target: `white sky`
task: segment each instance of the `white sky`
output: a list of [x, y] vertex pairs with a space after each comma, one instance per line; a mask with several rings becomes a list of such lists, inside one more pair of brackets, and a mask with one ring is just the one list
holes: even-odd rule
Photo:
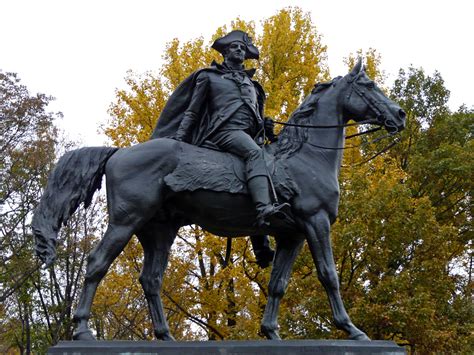
[[59, 124], [71, 139], [81, 139], [84, 145], [101, 145], [107, 139], [97, 133], [99, 124], [106, 122], [108, 105], [113, 101], [115, 88], [126, 88], [123, 78], [129, 68], [138, 73], [159, 68], [166, 43], [176, 37], [185, 42], [202, 35], [207, 41], [218, 27], [227, 24], [238, 16], [246, 20], [253, 20], [258, 24], [286, 6], [298, 6], [312, 15], [312, 19], [328, 48], [328, 61], [332, 76], [342, 75], [347, 72], [342, 59], [358, 49], [375, 48], [382, 56], [382, 67], [392, 80], [397, 75], [399, 68], [407, 68], [411, 63], [416, 67], [422, 66], [429, 75], [437, 69], [444, 79], [446, 87], [451, 91], [450, 108], [457, 109], [463, 102], [472, 107], [474, 78], [473, 70], [474, 2], [469, 0], [433, 1], [399, 0], [395, 1], [357, 0], [350, 1], [334, 0], [213, 1], [89, 0], [74, 1], [0, 0], [0, 70], [17, 72], [31, 93], [42, 92], [56, 97], [56, 101], [49, 107], [54, 111], [62, 111], [65, 117]]

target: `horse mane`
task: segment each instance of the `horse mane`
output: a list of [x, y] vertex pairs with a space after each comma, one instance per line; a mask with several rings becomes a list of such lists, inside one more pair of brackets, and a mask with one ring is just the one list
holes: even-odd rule
[[[293, 112], [287, 122], [288, 123], [303, 125], [310, 125], [310, 119], [316, 109], [319, 99], [328, 88], [336, 85], [337, 81], [342, 77], [337, 77], [328, 82], [317, 83], [314, 87], [309, 96], [307, 96], [300, 106]], [[301, 149], [303, 143], [307, 141], [308, 135], [308, 128], [289, 126], [285, 126], [280, 132], [275, 154], [277, 158], [284, 156], [288, 157], [291, 156]]]

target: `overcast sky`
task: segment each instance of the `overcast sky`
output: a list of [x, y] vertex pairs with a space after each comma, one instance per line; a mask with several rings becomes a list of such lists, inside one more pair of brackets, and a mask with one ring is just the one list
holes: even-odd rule
[[59, 124], [71, 139], [81, 139], [84, 145], [100, 145], [107, 139], [97, 133], [99, 124], [106, 122], [108, 105], [113, 101], [115, 88], [126, 88], [123, 78], [129, 68], [138, 73], [159, 68], [166, 43], [176, 37], [185, 42], [201, 35], [208, 40], [218, 27], [227, 24], [238, 16], [245, 20], [253, 20], [258, 24], [286, 6], [298, 6], [311, 13], [313, 22], [328, 48], [328, 63], [333, 77], [347, 72], [342, 59], [358, 49], [375, 48], [382, 56], [382, 66], [391, 81], [397, 75], [399, 68], [407, 68], [410, 64], [424, 68], [430, 75], [435, 69], [440, 72], [451, 94], [450, 107], [455, 110], [464, 102], [470, 107], [474, 104], [473, 93], [474, 27], [473, 23], [474, 1], [467, 0], [435, 1], [398, 0], [394, 1], [371, 0], [249, 1], [208, 1], [84, 0], [78, 1], [0, 0], [0, 70], [16, 72], [32, 93], [41, 92], [56, 97], [56, 101], [49, 107], [54, 111], [62, 111], [65, 117]]

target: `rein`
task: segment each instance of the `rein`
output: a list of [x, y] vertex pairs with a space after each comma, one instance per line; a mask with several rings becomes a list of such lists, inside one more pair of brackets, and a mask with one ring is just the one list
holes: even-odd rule
[[[331, 128], [341, 128], [361, 125], [366, 124], [373, 124], [379, 122], [372, 119], [368, 119], [360, 122], [348, 124], [332, 125], [306, 125], [289, 123], [279, 122], [274, 122], [284, 126], [291, 126], [301, 128], [314, 128], [318, 129]], [[389, 133], [389, 134], [379, 137], [367, 142], [357, 145], [341, 147], [327, 147], [314, 144], [307, 141], [303, 142], [320, 149], [337, 150], [341, 150], [357, 148], [367, 145], [375, 143], [381, 140], [389, 137], [393, 135], [393, 133]], [[345, 137], [345, 139], [349, 139], [378, 131], [382, 129], [382, 127], [377, 127], [368, 130], [351, 135]], [[385, 151], [386, 147], [382, 150]]]
[[382, 129], [382, 127], [378, 126], [380, 127], [378, 127], [354, 134], [350, 135], [345, 137], [345, 139], [349, 139], [354, 137], [361, 136], [366, 134], [371, 133], [378, 131]]
[[[381, 137], [375, 138], [368, 142], [362, 143], [358, 145], [347, 146], [341, 147], [327, 147], [314, 144], [307, 141], [301, 142], [320, 149], [333, 150], [342, 150], [358, 148], [366, 146], [377, 142], [389, 137], [393, 136], [394, 133], [390, 133]], [[374, 120], [367, 120], [356, 123], [343, 125], [325, 126], [302, 125], [282, 123], [280, 122], [274, 122], [283, 125], [290, 126], [294, 126], [302, 128], [336, 128], [360, 125], [370, 123], [374, 123]], [[378, 152], [369, 158], [361, 162], [356, 164], [352, 164], [351, 166], [358, 166], [366, 163], [372, 160], [387, 151], [398, 143], [399, 143], [399, 138], [396, 139]], [[376, 127], [368, 130], [344, 137], [348, 139], [378, 131], [382, 129], [382, 127]]]
[[[317, 129], [332, 128], [342, 128], [361, 125], [366, 124], [374, 124], [379, 122], [375, 120], [372, 119], [359, 122], [349, 124], [333, 125], [306, 125], [281, 122], [274, 121], [274, 123], [285, 126], [289, 126], [301, 128], [313, 128]], [[350, 135], [345, 137], [345, 139], [349, 139], [354, 137], [361, 136], [366, 134], [375, 132], [382, 129], [381, 127], [376, 127], [365, 131]], [[340, 148], [332, 148], [335, 149], [342, 149]], [[331, 149], [330, 147], [326, 149]]]
[[359, 166], [364, 164], [370, 161], [389, 150], [390, 149], [394, 146], [399, 143], [400, 139], [397, 137], [394, 141], [378, 152], [365, 160], [355, 164], [347, 165], [341, 165], [344, 167], [348, 167]]
[[[341, 147], [327, 147], [314, 144], [307, 141], [301, 142], [320, 149], [335, 150], [341, 150], [352, 149], [366, 146], [377, 142], [389, 137], [393, 136], [394, 133], [390, 133], [381, 137], [375, 138], [368, 142], [362, 143], [358, 145], [347, 146]], [[340, 125], [325, 126], [307, 125], [293, 124], [278, 122], [274, 122], [286, 126], [292, 126], [302, 128], [339, 128], [343, 127], [354, 126], [371, 123], [374, 123], [374, 120], [367, 120], [356, 123]], [[400, 142], [398, 136], [395, 140], [367, 159], [359, 163], [350, 165], [351, 166], [359, 166], [364, 164], [374, 159], [380, 155], [387, 151], [394, 146]], [[375, 128], [369, 129], [365, 131], [350, 135], [345, 137], [345, 139], [349, 139], [378, 131], [382, 129], [380, 126]]]
[[[322, 149], [333, 150], [339, 150], [352, 149], [366, 146], [375, 143], [384, 139], [392, 136], [392, 134], [388, 134], [381, 137], [376, 138], [368, 142], [362, 143], [358, 145], [347, 146], [341, 147], [329, 147], [321, 146], [308, 142], [309, 141], [303, 142], [314, 147]], [[364, 134], [369, 132], [368, 131], [366, 132], [362, 132], [358, 135]]]
[[375, 124], [380, 122], [378, 120], [370, 119], [369, 119], [359, 122], [347, 124], [329, 125], [307, 125], [284, 122], [282, 122], [274, 121], [274, 123], [285, 126], [290, 126], [292, 127], [305, 128], [325, 129], [332, 128], [342, 128], [361, 125], [366, 124]]

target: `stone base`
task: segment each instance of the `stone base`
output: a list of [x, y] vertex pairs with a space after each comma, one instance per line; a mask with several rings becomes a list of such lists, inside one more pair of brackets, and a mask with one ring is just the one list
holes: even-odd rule
[[334, 355], [351, 354], [387, 354], [396, 355], [407, 354], [403, 348], [390, 341], [362, 341], [340, 340], [297, 340], [277, 341], [264, 340], [260, 341], [200, 341], [178, 342], [146, 341], [61, 341], [56, 346], [49, 348], [48, 354], [72, 354], [76, 355], [83, 354], [149, 354], [172, 355], [236, 355], [245, 354], [272, 355], [329, 354]]

